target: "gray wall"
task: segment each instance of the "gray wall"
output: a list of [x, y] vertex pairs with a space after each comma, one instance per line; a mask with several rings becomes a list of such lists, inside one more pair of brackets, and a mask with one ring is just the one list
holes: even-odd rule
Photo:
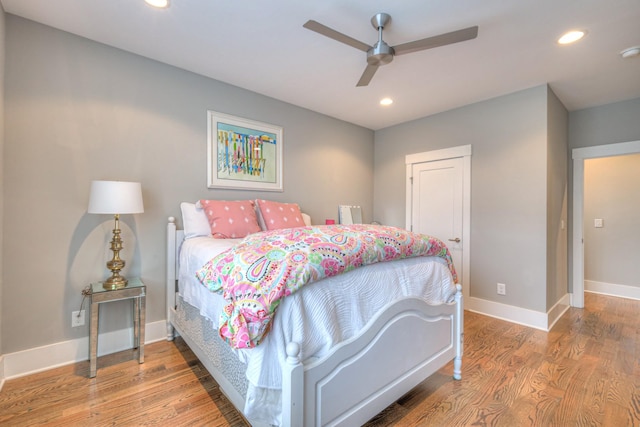
[[[405, 216], [405, 155], [467, 144], [472, 144], [471, 257], [470, 296], [544, 312], [547, 307], [546, 289], [547, 275], [547, 145], [548, 97], [547, 86], [540, 86], [378, 131], [375, 136], [374, 219], [386, 224], [404, 226]], [[507, 284], [507, 296], [497, 296], [496, 282]]]
[[568, 275], [567, 268], [567, 236], [567, 194], [568, 186], [567, 182], [568, 160], [568, 112], [552, 90], [548, 88], [548, 96], [547, 119], [548, 125], [547, 148], [547, 273], [547, 310], [551, 309], [567, 292], [568, 287], [567, 280]]
[[[282, 201], [295, 201], [318, 222], [337, 217], [337, 204], [361, 204], [365, 221], [370, 221], [373, 207], [373, 131], [363, 128], [128, 53], [7, 14], [6, 59], [6, 121], [4, 171], [4, 254], [2, 316], [2, 348], [5, 354], [87, 335], [87, 327], [70, 328], [71, 311], [80, 309], [81, 290], [90, 282], [105, 278], [113, 218], [86, 214], [90, 182], [96, 178], [141, 181], [146, 212], [138, 215], [124, 215], [121, 219], [125, 249], [121, 255], [127, 262], [125, 274], [143, 277], [148, 287], [147, 322], [164, 320], [165, 229], [167, 216], [179, 216], [179, 201], [203, 198], [232, 199], [267, 198]], [[206, 111], [210, 109], [278, 125], [284, 128], [284, 193], [206, 189]], [[103, 331], [130, 327], [130, 314], [126, 304], [111, 303], [103, 313]]]
[[[584, 196], [584, 218], [585, 222], [584, 233], [585, 249], [584, 256], [584, 280], [621, 285], [640, 287], [640, 264], [637, 259], [640, 252], [640, 154], [586, 160], [584, 172], [585, 191]], [[594, 228], [594, 218], [604, 219], [604, 228]]]
[[569, 115], [569, 149], [640, 140], [640, 98], [572, 112]]

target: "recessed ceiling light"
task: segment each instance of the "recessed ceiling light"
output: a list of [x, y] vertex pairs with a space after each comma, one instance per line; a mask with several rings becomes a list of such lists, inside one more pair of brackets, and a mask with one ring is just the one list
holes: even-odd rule
[[387, 106], [392, 104], [393, 102], [394, 101], [390, 98], [382, 98], [384, 99], [380, 100], [380, 105]]
[[575, 42], [581, 39], [586, 35], [586, 31], [582, 30], [573, 30], [567, 32], [561, 36], [558, 40], [559, 45], [560, 44], [570, 44]]
[[146, 3], [154, 7], [161, 8], [165, 8], [169, 7], [169, 0], [145, 0]]
[[640, 46], [634, 46], [636, 47], [631, 47], [624, 50], [620, 52], [620, 54], [623, 58], [627, 58], [636, 57], [640, 56]]

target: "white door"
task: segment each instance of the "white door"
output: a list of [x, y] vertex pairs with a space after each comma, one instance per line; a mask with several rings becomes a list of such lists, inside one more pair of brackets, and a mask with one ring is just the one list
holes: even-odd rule
[[458, 158], [417, 163], [412, 165], [412, 203], [411, 222], [413, 231], [434, 236], [443, 241], [450, 250], [460, 283], [462, 284], [463, 272], [463, 248], [465, 243], [463, 239], [463, 185], [464, 167], [463, 158]]

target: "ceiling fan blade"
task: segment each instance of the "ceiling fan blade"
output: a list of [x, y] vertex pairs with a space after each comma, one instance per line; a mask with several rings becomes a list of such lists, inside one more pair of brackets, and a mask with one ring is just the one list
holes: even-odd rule
[[395, 55], [400, 55], [433, 48], [464, 41], [476, 38], [478, 33], [478, 26], [471, 27], [439, 35], [398, 45], [393, 47]]
[[365, 52], [366, 52], [372, 47], [351, 37], [330, 28], [314, 20], [308, 20], [303, 26], [303, 27], [335, 40], [356, 48]]
[[373, 77], [376, 72], [378, 68], [378, 66], [374, 65], [367, 65], [361, 77], [356, 86], [359, 87], [363, 86], [367, 86]]

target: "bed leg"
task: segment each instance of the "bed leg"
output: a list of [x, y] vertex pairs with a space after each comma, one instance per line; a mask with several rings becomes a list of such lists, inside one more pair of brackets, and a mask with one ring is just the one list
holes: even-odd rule
[[454, 359], [454, 371], [453, 378], [456, 380], [461, 380], [461, 376], [462, 358], [457, 356]]
[[286, 345], [286, 352], [287, 356], [286, 363], [283, 367], [282, 411], [282, 418], [283, 426], [302, 426], [304, 422], [303, 406], [304, 398], [304, 389], [303, 385], [304, 379], [304, 368], [300, 360], [300, 344], [293, 342]]
[[178, 250], [179, 245], [176, 226], [175, 217], [169, 217], [167, 227], [167, 258], [166, 269], [166, 319], [167, 341], [173, 341], [174, 337], [174, 328], [171, 322], [173, 309], [174, 311], [176, 307], [176, 283], [177, 277], [176, 273], [177, 268]]
[[457, 290], [455, 295], [456, 307], [456, 315], [457, 319], [455, 327], [455, 346], [456, 344], [454, 363], [454, 371], [453, 375], [454, 379], [459, 380], [461, 379], [462, 367], [462, 362], [464, 334], [464, 311], [463, 306], [462, 285], [456, 284]]
[[169, 320], [166, 324], [167, 334], [167, 341], [173, 341], [174, 337], [174, 328]]

